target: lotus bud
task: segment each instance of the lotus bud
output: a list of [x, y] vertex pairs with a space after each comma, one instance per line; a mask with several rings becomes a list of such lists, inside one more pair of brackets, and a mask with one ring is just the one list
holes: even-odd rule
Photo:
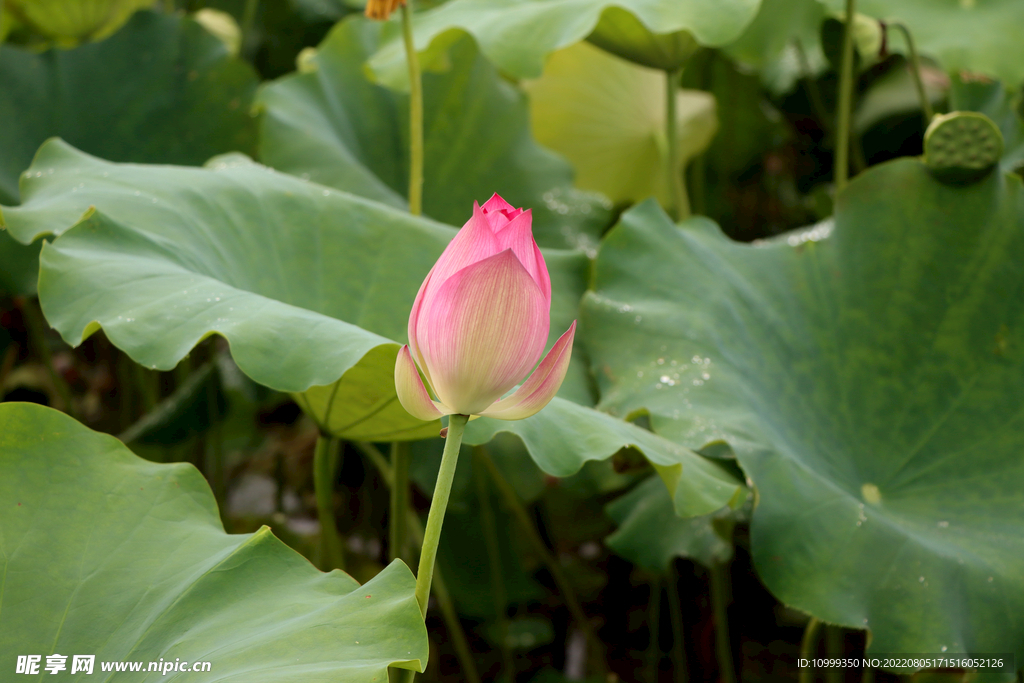
[[[538, 366], [550, 328], [551, 284], [546, 264], [532, 234], [532, 212], [514, 208], [496, 194], [481, 207], [474, 202], [473, 215], [456, 235], [426, 277], [414, 301], [408, 325], [409, 344], [400, 348], [395, 371], [396, 391], [401, 404], [412, 415], [428, 422], [449, 414], [479, 415], [508, 420], [524, 419], [538, 412], [554, 397], [565, 376], [571, 355], [576, 322], [559, 338]], [[504, 395], [527, 378], [514, 394]]]

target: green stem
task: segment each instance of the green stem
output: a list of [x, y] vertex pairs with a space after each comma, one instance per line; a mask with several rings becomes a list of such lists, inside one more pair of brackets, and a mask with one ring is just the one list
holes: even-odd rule
[[503, 575], [497, 526], [491, 503], [490, 494], [483, 462], [484, 446], [477, 446], [473, 451], [473, 476], [475, 481], [480, 508], [481, 518], [489, 564], [492, 592], [499, 633], [499, 644], [504, 668], [498, 679], [515, 680], [514, 663], [508, 641], [509, 623], [507, 612], [508, 604]]
[[254, 33], [255, 19], [259, 3], [259, 0], [246, 0], [243, 13], [241, 29], [242, 35], [242, 47], [241, 52], [243, 56], [249, 56], [254, 47], [255, 39]]
[[671, 204], [669, 213], [677, 221], [685, 219], [689, 213], [688, 203], [679, 166], [679, 152], [677, 122], [677, 97], [681, 74], [681, 70], [665, 71], [666, 79], [666, 113], [665, 130], [667, 147], [667, 178], [668, 188]]
[[[840, 626], [828, 625], [825, 629], [826, 657], [833, 659], [841, 658], [843, 656], [842, 637], [842, 630]], [[839, 667], [830, 667], [826, 669], [825, 674], [827, 683], [839, 683], [843, 680], [842, 671]]]
[[697, 215], [706, 215], [707, 211], [706, 199], [707, 185], [707, 151], [700, 154], [689, 163], [687, 175], [690, 181], [689, 188], [689, 197], [693, 200], [690, 209], [692, 214]]
[[725, 683], [735, 683], [735, 674], [731, 649], [727, 610], [729, 586], [728, 566], [723, 564], [716, 564], [710, 568], [711, 580], [711, 596], [715, 621], [716, 651], [720, 672], [719, 680]]
[[119, 420], [121, 431], [130, 429], [135, 420], [133, 388], [132, 373], [133, 361], [125, 354], [116, 349], [114, 349], [116, 370]]
[[410, 168], [408, 198], [410, 214], [417, 215], [422, 214], [422, 203], [424, 160], [424, 125], [422, 81], [418, 58], [413, 39], [411, 13], [407, 3], [401, 6], [401, 19], [410, 87]]
[[[666, 583], [669, 603], [669, 610], [673, 633], [673, 657], [674, 679], [677, 683], [684, 683], [688, 680], [687, 671], [687, 660], [685, 652], [685, 642], [684, 623], [677, 583], [678, 577], [673, 566], [669, 571]], [[726, 680], [723, 675], [722, 679]]]
[[448, 503], [464, 431], [468, 420], [468, 415], [451, 415], [449, 419], [448, 430], [439, 470], [426, 525], [418, 566], [415, 594], [424, 619], [426, 615], [431, 584], [444, 517]]
[[903, 35], [910, 54], [911, 67], [911, 71], [920, 102], [923, 113], [925, 117], [925, 126], [930, 123], [934, 115], [930, 100], [927, 95], [921, 76], [921, 69], [919, 57], [913, 40], [910, 32], [907, 26], [899, 22], [895, 22], [890, 25], [899, 30]]
[[189, 378], [193, 375], [193, 366], [191, 354], [187, 354], [177, 364], [174, 369], [174, 381], [175, 391], [182, 386], [188, 383]]
[[226, 483], [224, 461], [223, 432], [218, 409], [218, 384], [214, 382], [208, 382], [206, 391], [207, 407], [207, 415], [209, 422], [209, 426], [204, 443], [205, 451], [204, 458], [205, 472], [218, 505], [219, 510], [225, 511], [226, 489]]
[[661, 657], [660, 638], [660, 631], [661, 581], [656, 578], [651, 582], [650, 591], [648, 623], [650, 641], [648, 647], [649, 668], [651, 669], [649, 681], [657, 681], [659, 677], [659, 670]]
[[326, 571], [336, 568], [344, 569], [344, 555], [334, 518], [333, 485], [337, 456], [338, 439], [321, 432], [317, 439], [314, 454], [314, 483], [318, 514], [321, 527], [321, 567]]
[[[822, 623], [817, 619], [812, 617], [805, 628], [801, 644], [800, 658], [806, 660], [813, 660], [817, 642], [818, 634]], [[799, 683], [812, 683], [814, 676], [814, 668], [811, 664], [807, 666], [800, 668], [799, 675]]]
[[572, 586], [557, 560], [547, 547], [514, 490], [501, 473], [488, 452], [484, 450], [481, 454], [481, 459], [507, 506], [520, 525], [530, 543], [550, 573], [563, 598], [570, 613], [596, 653], [603, 649], [600, 641], [596, 636]]
[[392, 481], [389, 486], [391, 491], [390, 500], [389, 527], [389, 554], [391, 559], [401, 559], [409, 563], [405, 552], [407, 535], [406, 530], [408, 517], [406, 512], [409, 508], [409, 446], [407, 442], [393, 442], [391, 450], [391, 463]]
[[52, 384], [63, 404], [64, 411], [69, 415], [77, 419], [71, 389], [54, 366], [52, 354], [46, 336], [47, 324], [39, 306], [38, 300], [24, 299], [20, 307], [26, 326], [30, 342], [45, 367]]
[[[476, 667], [472, 652], [451, 598], [439, 567], [435, 567], [432, 590], [437, 600], [440, 611], [448, 629], [466, 683], [480, 683], [480, 677]], [[377, 468], [389, 489], [394, 486], [394, 474], [390, 464], [373, 444], [362, 442], [355, 442], [356, 446]], [[406, 507], [406, 513], [408, 534], [416, 544], [422, 545], [423, 529], [419, 518], [411, 507]], [[410, 670], [402, 670], [398, 680], [411, 682], [416, 674]]]
[[846, 0], [846, 19], [844, 24], [842, 61], [839, 88], [834, 178], [837, 193], [843, 190], [847, 182], [848, 176], [850, 127], [852, 98], [854, 53], [853, 36], [856, 7], [856, 0]]
[[154, 375], [144, 367], [134, 362], [132, 366], [133, 379], [138, 392], [141, 396], [145, 414], [151, 412], [159, 402], [159, 398]]
[[801, 72], [805, 81], [805, 85], [812, 111], [820, 124], [824, 128], [829, 125], [829, 120], [818, 85], [806, 53], [800, 40], [796, 40], [794, 44], [800, 67]]
[[[456, 652], [456, 656], [460, 663], [461, 673], [466, 683], [480, 683], [481, 679], [476, 667], [473, 655], [450, 594], [439, 567], [435, 569], [432, 589], [452, 640], [452, 644]], [[414, 519], [418, 522], [418, 518], [413, 514]]]
[[17, 360], [20, 349], [17, 343], [10, 341], [5, 350], [2, 361], [0, 361], [0, 396], [2, 396], [7, 377], [13, 369]]

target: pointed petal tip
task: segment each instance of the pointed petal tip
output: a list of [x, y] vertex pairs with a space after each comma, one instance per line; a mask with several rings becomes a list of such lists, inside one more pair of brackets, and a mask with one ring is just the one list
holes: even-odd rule
[[397, 396], [404, 409], [413, 416], [424, 421], [432, 421], [440, 418], [444, 413], [439, 405], [431, 399], [423, 383], [413, 359], [408, 345], [403, 345], [398, 353], [395, 369], [395, 383]]
[[527, 381], [511, 395], [493, 404], [481, 413], [482, 416], [505, 420], [515, 420], [524, 419], [535, 414], [545, 407], [555, 396], [563, 381], [571, 359], [572, 345], [576, 328], [575, 319], [566, 332], [558, 339]]

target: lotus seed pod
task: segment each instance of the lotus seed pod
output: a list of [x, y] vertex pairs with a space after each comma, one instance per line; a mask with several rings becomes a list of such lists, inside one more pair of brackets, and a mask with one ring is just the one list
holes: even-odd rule
[[943, 182], [959, 184], [973, 182], [988, 174], [998, 164], [1003, 152], [1003, 138], [999, 129], [993, 121], [982, 113], [957, 111], [935, 117], [927, 129], [924, 139], [924, 161], [934, 176]]

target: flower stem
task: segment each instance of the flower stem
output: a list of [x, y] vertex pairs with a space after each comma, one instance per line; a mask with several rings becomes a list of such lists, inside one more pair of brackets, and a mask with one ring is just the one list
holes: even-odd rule
[[321, 530], [321, 568], [327, 571], [336, 568], [344, 569], [344, 557], [334, 518], [333, 493], [333, 485], [337, 456], [337, 439], [321, 432], [317, 439], [314, 452], [314, 483], [318, 514]]
[[[480, 683], [480, 677], [476, 667], [472, 652], [444, 580], [440, 568], [435, 568], [432, 589], [447, 627], [466, 683]], [[392, 489], [394, 485], [394, 471], [386, 459], [373, 444], [364, 442], [355, 442], [355, 446], [373, 463], [380, 473], [386, 486]], [[409, 535], [414, 542], [421, 545], [423, 538], [423, 529], [419, 518], [413, 509], [407, 505], [405, 512], [407, 518], [406, 525]], [[403, 683], [412, 681], [416, 673], [410, 670], [400, 670], [399, 680]]]
[[666, 79], [666, 113], [665, 130], [667, 146], [667, 181], [671, 205], [669, 214], [677, 221], [687, 218], [689, 214], [689, 208], [681, 173], [679, 166], [679, 152], [677, 122], [677, 97], [681, 74], [681, 69], [665, 71]]
[[[805, 628], [802, 640], [800, 653], [800, 658], [806, 660], [813, 660], [813, 655], [816, 649], [818, 634], [822, 623], [817, 619], [812, 617]], [[799, 683], [812, 683], [814, 676], [814, 667], [810, 665], [799, 669]]]
[[846, 11], [843, 38], [843, 46], [838, 103], [834, 177], [836, 192], [842, 191], [847, 183], [849, 162], [849, 146], [853, 77], [854, 48], [853, 43], [854, 20], [856, 8], [856, 0], [846, 0]]
[[422, 202], [424, 159], [424, 131], [423, 94], [420, 68], [412, 34], [411, 12], [407, 4], [402, 4], [401, 9], [401, 21], [409, 75], [410, 91], [410, 165], [408, 197], [409, 211], [414, 215], [422, 215]]
[[393, 442], [391, 452], [391, 466], [392, 480], [390, 487], [389, 533], [388, 537], [389, 553], [391, 559], [401, 559], [407, 562], [406, 549], [407, 529], [409, 502], [409, 447], [407, 442]]
[[468, 415], [451, 415], [440, 467], [432, 498], [422, 544], [417, 575], [415, 594], [424, 618], [426, 614], [436, 556], [444, 518], [450, 495], [463, 435], [468, 419]]
[[57, 370], [54, 364], [52, 353], [46, 335], [47, 323], [40, 307], [38, 299], [23, 298], [20, 304], [20, 308], [29, 338], [29, 342], [43, 364], [53, 387], [61, 401], [64, 412], [77, 420], [77, 412], [74, 405], [72, 392], [64, 378]]
[[508, 483], [486, 450], [481, 449], [481, 459], [507, 506], [520, 525], [530, 543], [548, 570], [562, 595], [568, 609], [573, 618], [595, 652], [600, 653], [603, 649], [572, 587], [561, 566], [544, 542], [514, 490]]
[[899, 22], [894, 22], [891, 25], [902, 33], [908, 48], [911, 63], [910, 67], [913, 78], [925, 119], [926, 126], [930, 123], [934, 115], [933, 110], [921, 77], [921, 69], [920, 62], [913, 39], [908, 27], [904, 24]]
[[[673, 634], [672, 656], [674, 673], [673, 680], [677, 683], [686, 683], [688, 679], [687, 670], [687, 660], [685, 650], [685, 642], [684, 623], [678, 587], [678, 576], [673, 565], [669, 570], [666, 583], [669, 605], [669, 611]], [[723, 675], [721, 680], [727, 680]]]
[[504, 680], [515, 680], [514, 663], [508, 641], [509, 623], [507, 612], [507, 598], [502, 570], [498, 532], [483, 461], [484, 447], [478, 446], [473, 449], [473, 476], [475, 481], [480, 508], [481, 519], [489, 563], [492, 592], [499, 633], [499, 647], [502, 658], [503, 670], [498, 678]]
[[716, 651], [720, 673], [719, 680], [725, 683], [735, 683], [735, 674], [731, 649], [727, 609], [729, 585], [729, 578], [727, 565], [715, 563], [710, 569], [711, 579], [711, 595], [715, 620]]

